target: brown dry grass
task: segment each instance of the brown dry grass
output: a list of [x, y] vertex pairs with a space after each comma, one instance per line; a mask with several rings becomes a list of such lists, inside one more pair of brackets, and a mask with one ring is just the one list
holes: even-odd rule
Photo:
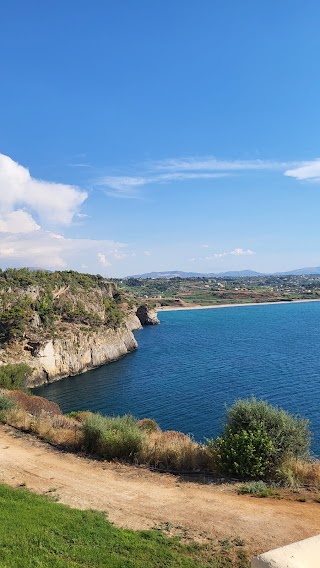
[[82, 446], [83, 437], [81, 424], [75, 420], [63, 415], [51, 415], [44, 412], [40, 414], [34, 415], [22, 408], [15, 407], [6, 412], [6, 423], [19, 429], [32, 432], [44, 440], [70, 449], [78, 449]]
[[164, 432], [155, 432], [148, 436], [139, 454], [139, 460], [151, 467], [161, 470], [169, 471], [190, 472], [208, 470], [213, 471], [214, 467], [211, 455], [205, 447], [195, 442], [188, 436], [182, 433], [174, 431], [168, 431]]
[[41, 397], [27, 394], [21, 391], [16, 390], [12, 391], [9, 391], [6, 393], [15, 403], [18, 407], [23, 409], [35, 416], [39, 416], [44, 412], [47, 414], [52, 416], [57, 415], [62, 415], [61, 410], [57, 404]]
[[320, 460], [315, 460], [287, 459], [282, 465], [279, 471], [280, 478], [288, 485], [294, 487], [303, 485], [316, 488], [320, 488]]

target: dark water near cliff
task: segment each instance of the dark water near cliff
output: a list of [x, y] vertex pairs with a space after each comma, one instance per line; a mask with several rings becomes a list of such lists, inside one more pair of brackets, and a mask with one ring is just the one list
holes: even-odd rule
[[64, 412], [79, 409], [88, 409], [111, 415], [130, 413], [139, 418], [152, 417], [165, 429], [173, 429], [193, 434], [198, 440], [215, 435], [220, 431], [224, 416], [225, 404], [231, 405], [236, 398], [255, 395], [294, 413], [298, 413], [310, 419], [313, 436], [313, 452], [320, 456], [320, 302], [236, 307], [222, 309], [169, 312], [160, 313], [161, 325], [148, 327], [136, 333], [140, 349], [116, 362], [78, 376], [70, 378], [36, 389], [35, 393], [57, 402]]

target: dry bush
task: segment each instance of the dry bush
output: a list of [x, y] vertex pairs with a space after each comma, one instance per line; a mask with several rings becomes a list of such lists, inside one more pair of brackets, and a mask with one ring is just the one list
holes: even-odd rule
[[148, 434], [150, 434], [154, 432], [160, 432], [161, 430], [159, 426], [155, 420], [151, 418], [144, 418], [137, 421], [137, 425], [139, 429]]
[[17, 391], [8, 391], [8, 395], [12, 398], [17, 406], [25, 410], [35, 416], [39, 416], [43, 411], [47, 414], [52, 416], [57, 415], [62, 415], [61, 411], [59, 407], [56, 403], [50, 401], [44, 398], [32, 395], [29, 395], [23, 392], [15, 390]]
[[92, 413], [89, 411], [79, 411], [75, 412], [71, 412], [69, 416], [74, 419], [78, 422], [83, 423]]
[[83, 438], [81, 425], [75, 420], [63, 415], [56, 415], [52, 416], [43, 412], [39, 415], [33, 417], [30, 426], [30, 430], [32, 431], [43, 439], [52, 443], [72, 449], [78, 449], [82, 444]]
[[320, 488], [320, 460], [305, 460], [292, 458], [284, 461], [278, 471], [278, 476], [279, 480], [286, 485], [292, 487], [296, 487], [302, 485], [306, 485], [311, 487]]
[[214, 471], [214, 466], [213, 459], [207, 448], [195, 442], [188, 436], [182, 433], [173, 431], [153, 432], [146, 440], [139, 455], [139, 458], [141, 462], [160, 470], [185, 472], [208, 471]]
[[15, 408], [10, 409], [6, 414], [5, 420], [6, 424], [10, 425], [16, 428], [29, 431], [32, 420], [32, 416], [23, 409], [17, 407], [13, 407]]

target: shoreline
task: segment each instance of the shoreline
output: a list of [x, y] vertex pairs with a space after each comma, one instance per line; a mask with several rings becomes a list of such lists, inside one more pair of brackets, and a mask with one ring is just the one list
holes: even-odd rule
[[162, 306], [156, 309], [157, 313], [164, 311], [179, 311], [194, 310], [213, 309], [226, 308], [237, 307], [254, 306], [288, 304], [301, 303], [320, 302], [320, 298], [318, 299], [304, 299], [276, 301], [262, 302], [257, 302], [220, 304], [204, 306], [200, 305], [184, 306]]

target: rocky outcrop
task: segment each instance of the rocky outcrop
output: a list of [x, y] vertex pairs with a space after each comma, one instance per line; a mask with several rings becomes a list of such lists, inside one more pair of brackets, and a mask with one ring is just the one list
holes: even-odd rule
[[117, 329], [110, 329], [102, 327], [95, 330], [86, 330], [76, 327], [72, 327], [56, 337], [49, 340], [27, 341], [23, 345], [15, 346], [14, 352], [1, 352], [0, 357], [3, 363], [17, 363], [23, 362], [27, 364], [34, 370], [27, 386], [34, 387], [58, 380], [64, 377], [81, 373], [109, 362], [114, 361], [137, 348], [137, 343], [132, 331], [141, 328], [140, 322], [134, 313], [129, 313], [125, 322]]
[[142, 305], [138, 307], [136, 314], [142, 326], [147, 325], [155, 325], [160, 323], [159, 319], [158, 319], [156, 310], [154, 309], [149, 309], [146, 305]]

